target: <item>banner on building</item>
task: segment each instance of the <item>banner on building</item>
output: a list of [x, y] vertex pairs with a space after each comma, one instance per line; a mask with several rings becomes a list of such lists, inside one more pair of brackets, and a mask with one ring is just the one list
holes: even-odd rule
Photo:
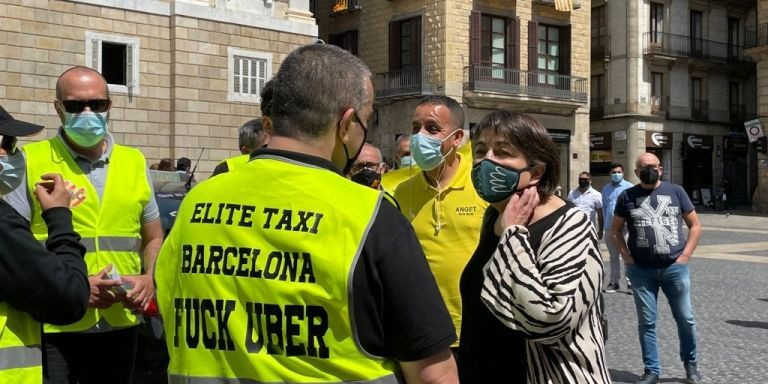
[[746, 132], [749, 138], [749, 142], [754, 142], [763, 137], [764, 137], [764, 133], [759, 119], [754, 119], [744, 123]]

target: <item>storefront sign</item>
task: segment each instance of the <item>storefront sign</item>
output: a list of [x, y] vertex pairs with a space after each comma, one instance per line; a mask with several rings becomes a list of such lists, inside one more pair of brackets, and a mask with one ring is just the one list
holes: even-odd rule
[[611, 149], [611, 135], [610, 131], [605, 133], [598, 133], [590, 135], [590, 150], [605, 149]]
[[625, 130], [621, 130], [619, 131], [615, 131], [614, 134], [614, 140], [619, 141], [625, 141], [627, 138], [627, 133]]
[[724, 137], [724, 150], [727, 152], [736, 152], [746, 154], [748, 150], [749, 143], [748, 139], [744, 136], [731, 134], [731, 135]]
[[571, 133], [569, 130], [549, 129], [548, 131], [550, 135], [550, 136], [555, 143], [570, 143], [570, 139]]
[[646, 147], [653, 148], [672, 149], [673, 145], [673, 134], [668, 132], [656, 132], [646, 131]]
[[684, 134], [683, 139], [683, 145], [688, 149], [692, 150], [696, 150], [711, 151], [713, 148], [713, 137], [706, 135], [696, 135]]
[[764, 137], [764, 133], [759, 119], [754, 119], [744, 123], [746, 132], [749, 137], [749, 142], [756, 142], [759, 138]]

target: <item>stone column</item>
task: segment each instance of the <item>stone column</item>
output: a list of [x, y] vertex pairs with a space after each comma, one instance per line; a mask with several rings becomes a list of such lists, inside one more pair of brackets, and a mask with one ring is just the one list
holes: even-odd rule
[[[289, 0], [289, 6], [286, 15], [289, 21], [293, 21], [298, 22], [315, 24], [315, 20], [312, 14], [309, 10], [309, 0]], [[273, 0], [266, 0], [270, 2]]]

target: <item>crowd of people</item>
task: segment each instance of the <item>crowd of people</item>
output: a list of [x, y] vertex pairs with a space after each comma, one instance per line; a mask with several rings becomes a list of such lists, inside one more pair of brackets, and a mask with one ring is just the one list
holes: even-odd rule
[[[500, 110], [484, 117], [466, 138], [464, 109], [455, 99], [440, 95], [424, 97], [414, 109], [410, 131], [396, 138], [395, 170], [389, 171], [380, 151], [369, 142], [374, 95], [370, 70], [356, 56], [332, 46], [313, 43], [290, 53], [262, 92], [261, 117], [245, 123], [239, 133], [240, 156], [222, 160], [210, 178], [197, 184], [184, 198], [170, 234], [164, 240], [146, 161], [139, 150], [116, 143], [108, 129], [111, 101], [106, 81], [95, 69], [74, 66], [58, 78], [54, 106], [62, 124], [55, 137], [16, 148], [16, 137], [38, 133], [42, 127], [16, 120], [2, 109], [0, 128], [0, 260], [0, 383], [129, 383], [136, 354], [137, 329], [143, 313], [155, 298], [162, 318], [170, 361], [167, 370], [169, 383], [459, 383], [611, 383], [605, 356], [602, 293], [619, 290], [622, 258], [636, 303], [644, 370], [637, 383], [656, 384], [660, 373], [655, 329], [658, 289], [667, 295], [680, 335], [680, 356], [690, 383], [700, 382], [688, 265], [701, 232], [695, 209], [681, 187], [660, 180], [663, 170], [656, 157], [646, 152], [635, 161], [636, 186], [624, 180], [622, 164], [611, 165], [611, 182], [597, 192], [587, 171], [579, 174], [579, 185], [564, 200], [555, 194], [561, 176], [558, 151], [544, 126], [528, 115]], [[190, 173], [191, 161], [182, 157], [174, 168], [171, 159], [163, 159], [156, 169]], [[606, 285], [599, 242], [602, 238], [610, 252], [610, 274]]]

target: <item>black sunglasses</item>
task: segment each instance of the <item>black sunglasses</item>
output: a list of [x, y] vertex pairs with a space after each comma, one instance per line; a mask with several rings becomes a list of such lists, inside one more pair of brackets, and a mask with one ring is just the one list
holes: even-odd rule
[[7, 155], [11, 155], [11, 154], [15, 153], [17, 145], [17, 136], [0, 135], [0, 149], [4, 150]]
[[61, 100], [60, 102], [66, 111], [70, 113], [82, 113], [87, 105], [92, 112], [97, 113], [106, 112], [109, 108], [111, 104], [111, 100], [107, 99], [95, 99], [93, 100]]

